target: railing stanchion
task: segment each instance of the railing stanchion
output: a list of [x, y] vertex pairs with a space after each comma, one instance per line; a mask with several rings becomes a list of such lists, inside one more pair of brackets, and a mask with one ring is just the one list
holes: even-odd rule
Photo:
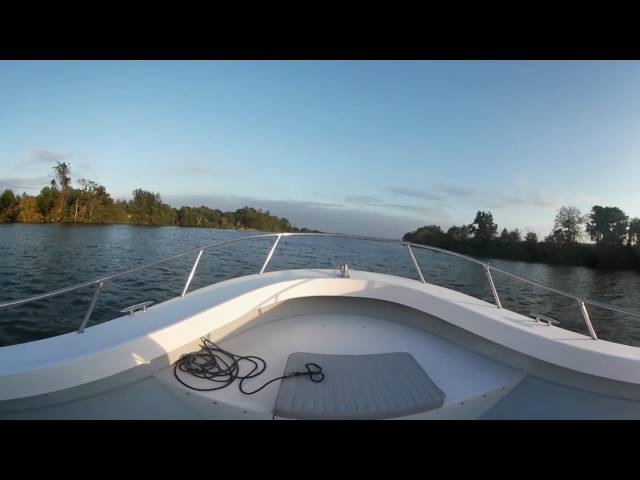
[[598, 340], [596, 333], [594, 329], [587, 310], [586, 307], [585, 303], [583, 300], [579, 300], [578, 302], [581, 312], [591, 336], [594, 340]]
[[497, 308], [502, 309], [502, 307], [496, 288], [492, 278], [490, 270], [491, 266], [488, 262], [486, 265], [485, 263], [484, 269], [492, 291]]
[[278, 235], [266, 259], [262, 267], [259, 272], [261, 276], [264, 272], [269, 263], [278, 244], [282, 236], [283, 235]]
[[195, 273], [197, 267], [200, 259], [204, 251], [204, 249], [200, 249], [196, 258], [193, 265], [185, 285], [181, 295], [183, 298], [186, 294], [189, 286]]
[[420, 280], [422, 283], [426, 283], [420, 268], [415, 257], [410, 243], [406, 243], [407, 248], [410, 256], [418, 275]]
[[77, 332], [78, 333], [83, 333], [86, 326], [94, 308], [99, 294], [103, 285], [103, 282], [99, 282], [96, 286], [96, 288], [93, 295], [89, 306], [87, 311]]

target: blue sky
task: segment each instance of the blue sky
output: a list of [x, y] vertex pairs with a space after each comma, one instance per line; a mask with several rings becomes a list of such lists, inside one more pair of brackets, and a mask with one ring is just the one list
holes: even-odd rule
[[70, 161], [73, 178], [90, 178], [106, 186], [115, 197], [125, 198], [137, 187], [160, 192], [164, 200], [175, 206], [190, 204], [232, 209], [247, 205], [268, 209], [299, 225], [325, 230], [396, 237], [425, 224], [438, 223], [444, 227], [471, 222], [477, 210], [491, 210], [499, 227], [548, 234], [560, 205], [574, 205], [585, 213], [595, 204], [620, 206], [630, 216], [640, 216], [640, 62], [480, 61], [433, 62], [373, 61], [149, 62], [145, 61], [29, 62], [0, 61], [0, 187], [35, 193], [48, 181], [55, 160]]

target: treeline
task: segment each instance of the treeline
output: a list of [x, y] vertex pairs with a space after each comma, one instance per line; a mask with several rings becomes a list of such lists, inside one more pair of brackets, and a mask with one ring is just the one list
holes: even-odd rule
[[[551, 233], [540, 242], [534, 232], [529, 232], [524, 235], [517, 229], [509, 231], [505, 228], [498, 235], [498, 225], [494, 222], [491, 212], [478, 211], [473, 222], [469, 225], [453, 226], [445, 232], [439, 225], [429, 225], [405, 234], [402, 240], [438, 247], [473, 256], [555, 264], [584, 266], [594, 268], [640, 269], [640, 219], [636, 218], [630, 219], [623, 211], [616, 207], [593, 206], [589, 214], [583, 215], [576, 207], [561, 207], [557, 213]], [[582, 243], [587, 237], [594, 243]]]
[[288, 219], [275, 216], [268, 211], [247, 207], [228, 212], [203, 206], [174, 208], [163, 202], [159, 193], [136, 189], [130, 200], [114, 200], [102, 185], [90, 180], [82, 179], [78, 181], [78, 188], [72, 187], [70, 165], [59, 161], [54, 168], [54, 175], [49, 185], [43, 187], [38, 195], [33, 196], [25, 193], [18, 195], [6, 188], [0, 196], [0, 222], [48, 223], [52, 222], [65, 223], [167, 225], [229, 229], [251, 229], [274, 232], [313, 231], [305, 228], [300, 229], [292, 225]]

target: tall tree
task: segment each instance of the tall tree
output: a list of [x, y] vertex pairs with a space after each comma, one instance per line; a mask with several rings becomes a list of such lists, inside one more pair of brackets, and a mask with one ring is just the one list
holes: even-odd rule
[[136, 189], [133, 193], [133, 198], [129, 203], [130, 212], [133, 223], [152, 225], [168, 225], [174, 223], [175, 217], [175, 212], [171, 207], [163, 202], [159, 193], [152, 192], [141, 189]]
[[515, 229], [508, 233], [508, 240], [512, 242], [519, 242], [522, 240], [520, 231], [517, 229]]
[[608, 245], [622, 245], [627, 235], [627, 231], [629, 227], [629, 218], [622, 210], [617, 207], [604, 207], [595, 205], [597, 206], [593, 206], [589, 217], [590, 221], [586, 226], [586, 230], [592, 240], [599, 244]]
[[87, 223], [102, 222], [108, 220], [109, 212], [114, 203], [110, 196], [106, 191], [105, 187], [93, 181], [80, 178], [79, 183], [82, 189], [76, 190], [74, 220]]
[[36, 197], [37, 206], [40, 213], [46, 218], [50, 218], [53, 214], [52, 210], [53, 210], [58, 201], [59, 194], [58, 190], [54, 187], [44, 186]]
[[418, 228], [416, 231], [407, 233], [403, 236], [403, 240], [418, 243], [435, 246], [442, 246], [446, 241], [446, 236], [439, 225], [429, 225]]
[[535, 244], [538, 242], [538, 238], [536, 233], [534, 232], [528, 232], [525, 237], [525, 242], [527, 242], [529, 244]]
[[11, 222], [15, 221], [18, 213], [17, 207], [19, 203], [19, 200], [11, 189], [5, 189], [0, 197], [0, 222]]
[[575, 207], [567, 207], [563, 206], [559, 210], [555, 218], [553, 230], [551, 234], [544, 241], [566, 244], [576, 244], [583, 236], [583, 232], [580, 226], [584, 223], [584, 219], [581, 214], [580, 210]]
[[453, 226], [448, 229], [446, 233], [447, 237], [451, 240], [457, 242], [461, 242], [466, 241], [469, 239], [471, 232], [470, 226], [466, 225], [460, 226]]
[[483, 241], [492, 240], [496, 237], [498, 225], [493, 222], [493, 218], [491, 212], [478, 211], [472, 225], [473, 233], [475, 239]]
[[[67, 191], [71, 182], [71, 178], [70, 176], [71, 172], [69, 163], [63, 162], [58, 162], [53, 168], [55, 177], [54, 180], [57, 179], [57, 182], [60, 187], [58, 217], [59, 221], [63, 219], [66, 197]], [[54, 184], [52, 181], [52, 187]]]
[[19, 222], [30, 223], [37, 223], [41, 222], [45, 219], [39, 211], [38, 211], [36, 198], [25, 194], [23, 194], [20, 199], [18, 206], [18, 213], [17, 218]]

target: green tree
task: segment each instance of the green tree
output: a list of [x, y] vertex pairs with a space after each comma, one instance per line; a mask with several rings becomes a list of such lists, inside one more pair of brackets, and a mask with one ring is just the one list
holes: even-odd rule
[[173, 209], [168, 205], [162, 202], [161, 198], [159, 193], [151, 192], [140, 189], [136, 189], [133, 193], [133, 198], [128, 205], [131, 216], [132, 223], [151, 225], [169, 225], [174, 223], [176, 215]]
[[525, 242], [529, 244], [536, 244], [538, 241], [537, 234], [534, 232], [528, 232], [525, 237]]
[[505, 227], [501, 232], [500, 237], [499, 235], [499, 240], [503, 242], [519, 242], [522, 240], [520, 231], [517, 229], [510, 231], [508, 231]]
[[448, 229], [446, 233], [447, 237], [452, 241], [457, 242], [463, 242], [468, 240], [471, 234], [471, 226], [465, 225], [460, 226], [453, 226]]
[[519, 242], [522, 240], [520, 230], [516, 229], [511, 231], [508, 234], [508, 240], [511, 242]]
[[[156, 225], [172, 225], [223, 228], [234, 228], [264, 230], [277, 232], [300, 231], [286, 219], [277, 217], [268, 211], [246, 206], [233, 212], [223, 212], [219, 209], [212, 209], [205, 206], [195, 207], [183, 207], [177, 210], [163, 203], [159, 193], [136, 189], [131, 200], [113, 200], [105, 187], [92, 180], [82, 179], [78, 181], [79, 188], [72, 188], [71, 183], [71, 172], [69, 164], [58, 161], [50, 185], [43, 187], [36, 197], [25, 195], [16, 197], [11, 190], [5, 190], [0, 197], [0, 222], [14, 221], [31, 222], [54, 221], [71, 221], [79, 223], [126, 223]], [[306, 231], [318, 232], [316, 230], [302, 229]]]
[[224, 215], [222, 211], [218, 209], [211, 209], [205, 206], [198, 207], [182, 207], [177, 210], [176, 221], [179, 226], [221, 228], [221, 219]]
[[11, 222], [15, 221], [18, 214], [18, 208], [19, 200], [11, 189], [5, 189], [0, 197], [0, 222]]
[[475, 240], [486, 241], [495, 239], [498, 226], [493, 222], [493, 218], [491, 212], [478, 211], [472, 225], [472, 229]]
[[49, 218], [53, 216], [53, 209], [58, 201], [59, 193], [52, 185], [51, 187], [45, 186], [41, 190], [36, 199], [37, 206], [38, 210], [45, 218]]
[[567, 243], [566, 240], [564, 232], [560, 229], [556, 229], [551, 232], [547, 237], [546, 235], [544, 242], [547, 243], [552, 243], [563, 244]]
[[437, 246], [441, 246], [446, 243], [447, 238], [439, 225], [429, 225], [418, 228], [416, 231], [407, 233], [403, 237], [403, 241], [408, 241], [428, 245]]
[[116, 200], [111, 203], [108, 208], [107, 218], [103, 221], [106, 223], [121, 223], [126, 224], [131, 223], [131, 216], [129, 212], [128, 203], [126, 200]]
[[70, 164], [58, 161], [55, 167], [53, 167], [54, 173], [54, 179], [51, 186], [55, 188], [55, 181], [57, 178], [57, 183], [60, 187], [58, 214], [58, 219], [59, 221], [63, 220], [66, 201], [67, 191], [71, 182], [70, 173], [71, 175]]
[[622, 210], [616, 207], [604, 207], [595, 205], [592, 210], [589, 216], [590, 221], [586, 226], [587, 232], [592, 240], [599, 244], [608, 245], [622, 245], [627, 235], [627, 231], [629, 227], [629, 218]]
[[20, 198], [18, 206], [18, 210], [17, 219], [19, 222], [30, 223], [39, 223], [44, 221], [44, 217], [42, 215], [38, 210], [36, 198], [32, 196], [28, 196], [25, 192]]
[[101, 223], [108, 222], [111, 214], [113, 213], [113, 201], [110, 196], [106, 191], [105, 187], [91, 180], [81, 179], [79, 182], [81, 189], [74, 191], [75, 195], [73, 200], [74, 210], [74, 222], [91, 223]]
[[574, 207], [568, 207], [562, 206], [555, 217], [553, 230], [550, 235], [546, 237], [545, 242], [567, 244], [576, 244], [583, 236], [583, 232], [580, 226], [584, 223], [584, 219], [581, 214], [580, 210]]

